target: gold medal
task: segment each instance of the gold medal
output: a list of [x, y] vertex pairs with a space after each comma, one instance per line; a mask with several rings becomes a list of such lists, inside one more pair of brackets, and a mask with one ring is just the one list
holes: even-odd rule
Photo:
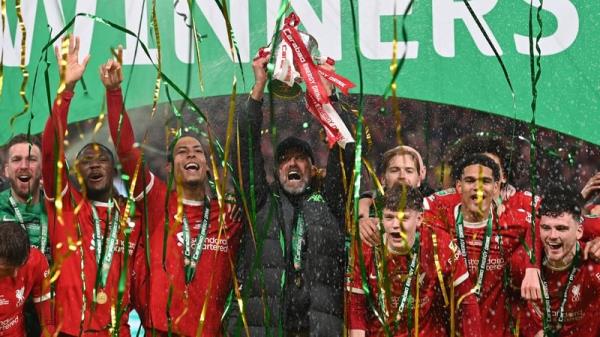
[[102, 290], [100, 290], [96, 295], [96, 303], [100, 304], [104, 304], [107, 302], [108, 298], [107, 294]]

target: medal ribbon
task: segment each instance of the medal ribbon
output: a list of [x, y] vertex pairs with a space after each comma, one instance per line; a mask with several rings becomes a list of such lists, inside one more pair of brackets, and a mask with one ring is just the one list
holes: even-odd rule
[[[473, 291], [478, 296], [480, 295], [489, 255], [492, 233], [492, 218], [490, 215], [487, 222], [483, 245], [482, 245], [478, 267], [477, 279]], [[459, 207], [456, 223], [456, 229], [458, 244], [467, 266], [468, 268], [468, 261], [464, 231], [464, 223], [461, 210]]]
[[557, 329], [553, 329], [551, 325], [552, 317], [550, 297], [547, 281], [542, 278], [543, 303], [544, 307], [543, 329], [546, 336], [551, 337], [555, 337], [560, 336], [560, 331], [562, 328], [564, 322], [565, 308], [568, 297], [568, 292], [578, 271], [580, 247], [577, 241], [575, 256], [570, 269], [567, 283], [563, 293], [557, 319]]
[[197, 264], [201, 256], [208, 229], [210, 216], [210, 201], [208, 197], [205, 197], [204, 204], [203, 221], [202, 219], [201, 228], [196, 241], [196, 245], [192, 255], [191, 248], [191, 238], [189, 224], [185, 213], [183, 216], [182, 226], [184, 246], [184, 268], [186, 280], [186, 284], [190, 284], [195, 275]]
[[[48, 234], [48, 223], [47, 216], [44, 212], [40, 212], [40, 241], [39, 248], [41, 252], [45, 254], [46, 250]], [[18, 207], [16, 200], [15, 200], [11, 194], [9, 197], [9, 201], [14, 211], [15, 216], [23, 229], [27, 230], [23, 216], [21, 212]]]
[[297, 220], [295, 228], [293, 232], [292, 241], [292, 248], [293, 262], [294, 268], [297, 272], [301, 270], [302, 266], [302, 247], [304, 243], [305, 239], [304, 238], [304, 234], [306, 227], [302, 210], [298, 210]]
[[[409, 268], [407, 277], [404, 284], [400, 300], [398, 304], [396, 315], [396, 321], [399, 321], [401, 313], [405, 310], [408, 300], [410, 293], [411, 286], [412, 280], [415, 276], [418, 265], [419, 254], [420, 250], [420, 234], [421, 233], [417, 232], [415, 238], [414, 244], [410, 251], [411, 259], [409, 263]], [[384, 313], [389, 315], [385, 309], [385, 301], [384, 294], [380, 291], [378, 295], [378, 299], [380, 307], [382, 308]], [[378, 254], [375, 254], [375, 259], [378, 260]], [[375, 261], [377, 266], [378, 262], [379, 261]]]
[[[98, 267], [98, 271], [100, 279], [100, 287], [103, 288], [106, 286], [107, 279], [110, 269], [114, 253], [115, 246], [119, 225], [119, 213], [116, 209], [114, 215], [112, 215], [112, 220], [110, 224], [108, 242], [107, 240], [105, 249], [102, 244], [100, 221], [96, 207], [92, 204], [91, 206], [94, 225], [94, 236], [96, 251], [96, 260]], [[108, 218], [111, 219], [111, 212], [113, 205], [113, 201], [111, 200], [108, 207]]]

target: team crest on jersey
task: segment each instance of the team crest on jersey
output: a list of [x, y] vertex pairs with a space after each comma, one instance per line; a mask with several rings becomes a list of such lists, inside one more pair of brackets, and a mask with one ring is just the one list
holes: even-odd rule
[[448, 246], [452, 253], [453, 253], [453, 257], [455, 261], [459, 259], [461, 254], [459, 250], [457, 245], [456, 245], [454, 241], [450, 241], [450, 242]]
[[20, 287], [22, 288], [16, 290], [15, 297], [17, 300], [17, 306], [21, 306], [24, 302], [25, 300], [24, 291], [24, 287]]
[[581, 285], [579, 284], [575, 285], [574, 285], [572, 289], [572, 296], [573, 302], [578, 302], [580, 299], [580, 295]]

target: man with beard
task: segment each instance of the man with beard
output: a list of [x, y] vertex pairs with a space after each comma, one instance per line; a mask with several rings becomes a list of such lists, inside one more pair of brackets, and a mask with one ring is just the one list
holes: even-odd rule
[[[128, 326], [129, 300], [129, 268], [139, 235], [139, 227], [131, 217], [131, 207], [116, 195], [113, 184], [115, 162], [111, 151], [102, 144], [92, 143], [85, 145], [76, 156], [75, 168], [83, 191], [81, 192], [69, 181], [64, 152], [64, 142], [68, 111], [76, 83], [83, 75], [89, 56], [80, 63], [78, 58], [79, 38], [71, 37], [65, 57], [65, 64], [60, 67], [65, 86], [55, 100], [51, 115], [46, 124], [42, 141], [43, 178], [49, 222], [49, 231], [53, 244], [53, 255], [58, 274], [55, 286], [55, 314], [57, 327], [62, 335], [100, 337], [114, 334], [127, 337], [131, 334]], [[121, 278], [124, 282], [124, 289], [120, 285]]]
[[[343, 177], [351, 178], [353, 144], [348, 144], [344, 150], [336, 146], [330, 151], [322, 191], [313, 190], [316, 170], [314, 156], [310, 145], [305, 141], [295, 137], [289, 137], [279, 143], [274, 154], [275, 168], [275, 182], [268, 183], [264, 156], [261, 151], [262, 103], [264, 89], [267, 81], [266, 66], [270, 55], [259, 55], [253, 62], [255, 83], [247, 104], [247, 109], [240, 112], [238, 118], [240, 145], [241, 180], [250, 215], [242, 241], [242, 248], [237, 268], [243, 307], [234, 303], [228, 331], [230, 336], [240, 336], [248, 333], [252, 336], [341, 336], [343, 332], [343, 287], [345, 266], [344, 259], [344, 230], [343, 225], [345, 194]], [[346, 172], [343, 176], [340, 157], [344, 157]], [[330, 94], [331, 88], [326, 84], [326, 89]]]
[[[41, 181], [41, 153], [39, 140], [36, 136], [18, 135], [10, 140], [6, 146], [4, 170], [4, 174], [8, 179], [10, 188], [0, 193], [0, 216], [2, 221], [10, 221], [19, 223], [27, 232], [31, 246], [40, 250], [46, 257], [47, 261], [51, 261], [51, 257], [48, 230], [48, 219], [44, 207], [40, 185]], [[41, 331], [37, 315], [32, 301], [28, 298], [24, 311], [28, 336], [39, 336]]]
[[139, 250], [135, 258], [133, 300], [147, 334], [162, 336], [203, 336], [210, 337], [222, 335], [221, 319], [227, 296], [230, 291], [232, 274], [231, 261], [235, 260], [241, 232], [240, 222], [234, 218], [235, 208], [230, 204], [219, 206], [219, 200], [210, 197], [208, 185], [208, 162], [202, 145], [197, 134], [189, 132], [181, 135], [169, 147], [168, 170], [173, 175], [175, 188], [170, 191], [166, 182], [162, 181], [146, 168], [137, 168], [141, 160], [141, 151], [136, 147], [132, 125], [124, 108], [120, 84], [123, 78], [121, 66], [117, 61], [109, 60], [101, 69], [101, 79], [106, 88], [109, 126], [124, 173], [132, 177], [138, 173], [140, 177], [135, 187], [139, 209], [145, 209], [148, 215], [147, 222], [143, 222], [145, 248]]
[[[481, 154], [477, 154], [466, 157], [455, 166], [453, 176], [458, 177], [456, 181], [456, 191], [461, 197], [460, 203], [439, 217], [426, 219], [432, 226], [443, 230], [451, 234], [467, 263], [471, 280], [474, 285], [472, 292], [478, 296], [482, 327], [482, 335], [488, 337], [503, 337], [511, 335], [511, 326], [509, 306], [513, 304], [509, 297], [509, 291], [506, 287], [503, 280], [508, 277], [508, 263], [514, 251], [521, 245], [520, 241], [531, 242], [531, 215], [524, 210], [508, 208], [499, 216], [495, 210], [493, 200], [500, 187], [500, 168], [491, 158]], [[536, 261], [540, 261], [541, 247], [536, 250]]]
[[[521, 335], [525, 337], [568, 337], [572, 336], [585, 337], [594, 337], [600, 335], [600, 325], [596, 316], [600, 306], [600, 265], [585, 256], [586, 244], [581, 240], [584, 230], [582, 223], [582, 200], [576, 191], [564, 186], [550, 188], [544, 195], [540, 211], [540, 239], [544, 246], [542, 271], [540, 280], [543, 285], [543, 296], [542, 300], [522, 302]], [[525, 254], [522, 250], [511, 259], [513, 278], [518, 280], [523, 275], [525, 266], [523, 262]]]

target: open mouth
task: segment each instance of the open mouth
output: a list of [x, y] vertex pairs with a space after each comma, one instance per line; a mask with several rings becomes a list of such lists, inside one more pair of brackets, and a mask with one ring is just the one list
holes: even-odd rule
[[[477, 201], [478, 196], [476, 195], [478, 194], [475, 194], [471, 195], [470, 199], [474, 201]], [[485, 195], [483, 195], [482, 198], [483, 201], [485, 199]]]
[[95, 172], [97, 173], [92, 173], [88, 176], [88, 180], [93, 182], [97, 182], [101, 180], [102, 180], [103, 176], [104, 177], [102, 173]]
[[561, 248], [562, 246], [562, 244], [560, 243], [547, 243], [547, 245], [550, 249], [555, 250], [557, 250]]
[[288, 180], [291, 181], [297, 181], [301, 180], [301, 176], [299, 172], [293, 170], [288, 173]]
[[390, 235], [393, 239], [398, 240], [400, 240], [402, 238], [402, 234], [401, 236], [400, 232], [391, 232]]
[[185, 170], [197, 171], [201, 168], [200, 167], [197, 163], [193, 163], [193, 162], [191, 163], [187, 163], [184, 167]]
[[17, 176], [17, 178], [20, 182], [27, 183], [31, 180], [31, 176], [29, 175], [21, 175]]

